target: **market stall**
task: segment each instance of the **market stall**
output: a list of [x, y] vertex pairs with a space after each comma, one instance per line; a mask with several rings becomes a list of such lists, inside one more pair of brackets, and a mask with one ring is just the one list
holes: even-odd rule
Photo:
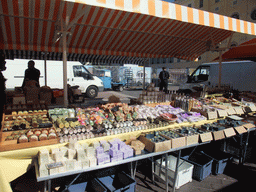
[[[67, 59], [85, 61], [92, 55], [99, 55], [99, 60], [108, 56], [116, 56], [120, 62], [125, 62], [136, 58], [175, 57], [186, 60], [194, 60], [202, 54], [230, 36], [234, 32], [256, 35], [255, 24], [223, 16], [162, 1], [115, 1], [114, 4], [108, 1], [62, 1], [58, 0], [34, 1], [14, 1], [1, 0], [1, 27], [1, 41], [0, 48], [5, 50], [7, 58], [18, 57], [27, 57], [28, 53], [32, 53], [31, 58], [36, 58], [39, 52], [50, 52], [61, 56], [64, 62], [63, 70], [65, 93], [65, 105], [67, 105], [66, 64]], [[61, 136], [64, 143], [60, 144], [34, 148], [35, 146], [22, 144], [25, 149], [6, 152], [1, 152], [1, 165], [0, 169], [3, 191], [12, 191], [8, 183], [25, 172], [40, 149], [59, 147], [64, 146], [69, 139]], [[179, 125], [159, 124], [150, 127], [135, 125], [136, 129], [132, 128], [110, 131], [110, 135], [103, 135], [107, 141], [117, 136], [120, 140], [130, 139], [131, 134], [137, 136], [145, 132], [172, 128]], [[3, 142], [12, 145], [22, 145], [17, 143], [12, 143], [15, 135], [22, 141], [26, 142], [30, 139], [39, 140], [39, 136], [45, 138], [44, 134], [34, 129], [32, 135], [16, 134], [12, 135], [15, 130], [8, 130], [7, 125], [7, 132], [12, 131], [11, 135], [6, 135]], [[187, 99], [175, 99], [177, 106], [186, 103], [183, 107], [187, 109], [192, 106]], [[150, 92], [147, 98], [142, 101], [152, 102], [157, 100], [159, 93]], [[94, 140], [99, 141], [98, 137], [93, 140], [88, 133], [81, 143], [90, 143]], [[214, 131], [210, 132], [203, 138], [203, 142], [209, 140]], [[55, 133], [50, 134], [50, 130], [45, 130], [53, 139], [57, 138], [57, 128]], [[214, 136], [223, 139], [224, 134], [221, 130]], [[249, 128], [240, 127], [236, 132], [241, 133]], [[207, 111], [205, 118], [214, 119]], [[34, 128], [38, 129], [39, 123], [34, 122]], [[25, 114], [11, 115], [19, 118]], [[196, 115], [189, 121], [195, 123]], [[49, 139], [34, 142], [49, 142]], [[182, 122], [187, 118], [183, 117], [178, 119]], [[66, 122], [57, 122], [60, 124], [65, 126]], [[234, 132], [225, 133], [231, 136]], [[214, 114], [217, 119], [217, 109]], [[126, 134], [120, 132], [129, 130]], [[166, 151], [175, 149], [166, 148]], [[73, 130], [66, 130], [68, 133]], [[118, 115], [120, 120], [122, 115]], [[21, 126], [26, 126], [26, 122]], [[203, 106], [202, 110], [207, 109]], [[189, 102], [180, 102], [185, 100]], [[198, 114], [199, 117], [204, 117]]]

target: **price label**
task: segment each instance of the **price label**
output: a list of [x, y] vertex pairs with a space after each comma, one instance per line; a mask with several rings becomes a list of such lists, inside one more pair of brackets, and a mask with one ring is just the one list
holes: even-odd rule
[[62, 162], [56, 162], [54, 163], [46, 164], [46, 168], [48, 169], [52, 169], [60, 167], [63, 167], [64, 165], [64, 163]]

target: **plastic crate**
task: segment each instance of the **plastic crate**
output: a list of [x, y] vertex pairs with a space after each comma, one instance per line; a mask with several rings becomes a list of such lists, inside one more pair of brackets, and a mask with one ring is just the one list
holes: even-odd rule
[[76, 182], [69, 187], [69, 188], [64, 191], [65, 187], [65, 186], [60, 187], [58, 191], [61, 192], [86, 192], [84, 191], [93, 192], [107, 192], [107, 190], [104, 185], [102, 185], [97, 179], [93, 179], [87, 182]]
[[97, 179], [107, 190], [107, 192], [124, 192], [122, 191], [131, 192], [135, 192], [135, 187], [136, 181], [124, 172], [119, 172], [114, 175], [98, 178]]
[[228, 162], [231, 158], [231, 155], [228, 154], [224, 152], [220, 151], [209, 151], [205, 152], [201, 152], [213, 159], [212, 168], [212, 173], [216, 175], [218, 174], [222, 174], [223, 173]]
[[[179, 163], [179, 167], [177, 177], [175, 188], [177, 189], [181, 187], [183, 185], [187, 183], [192, 181], [193, 165], [185, 161], [180, 159]], [[170, 185], [173, 186], [177, 158], [171, 155], [169, 156], [168, 157], [168, 180]], [[165, 172], [166, 174], [165, 167], [165, 161], [162, 162], [162, 165], [160, 169], [161, 162], [159, 161], [161, 160], [157, 160], [154, 174], [156, 175], [165, 181]]]
[[194, 152], [186, 161], [194, 165], [193, 173], [192, 177], [197, 180], [201, 181], [203, 180], [213, 172], [211, 172], [212, 168], [212, 164], [213, 160], [208, 156], [202, 153], [198, 152]]

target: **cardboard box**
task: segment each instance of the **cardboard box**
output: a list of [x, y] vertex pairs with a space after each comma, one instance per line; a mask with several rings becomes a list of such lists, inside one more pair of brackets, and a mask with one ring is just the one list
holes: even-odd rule
[[199, 141], [199, 135], [193, 135], [191, 136], [187, 136], [186, 139], [186, 145], [188, 146], [193, 144], [197, 144]]
[[227, 111], [225, 110], [218, 110], [217, 109], [218, 117], [222, 118], [220, 117], [224, 117], [228, 116]]
[[199, 137], [202, 143], [203, 142], [212, 141], [213, 139], [212, 133], [211, 132], [207, 132], [207, 133], [200, 134]]
[[207, 117], [208, 120], [212, 119], [216, 119], [218, 117], [217, 112], [217, 111], [206, 112], [201, 110], [202, 109], [196, 108], [192, 108], [191, 111], [198, 112], [202, 114], [203, 116]]
[[234, 128], [237, 132], [238, 134], [242, 134], [247, 132], [247, 130], [242, 126], [237, 126], [239, 127], [234, 127]]
[[217, 141], [215, 140], [220, 140], [225, 138], [224, 132], [225, 131], [222, 130], [218, 131], [212, 132], [214, 140]]
[[241, 125], [248, 130], [252, 128], [255, 128], [255, 125], [250, 123], [246, 123], [248, 124]]
[[171, 139], [171, 147], [174, 148], [179, 148], [185, 146], [186, 146], [186, 138], [185, 137], [181, 137], [179, 138]]
[[234, 109], [236, 112], [236, 114], [240, 115], [244, 114], [244, 112], [242, 108], [243, 107], [234, 107]]
[[225, 136], [228, 137], [235, 136], [236, 134], [234, 130], [234, 128], [230, 127], [231, 128], [226, 128], [224, 131]]
[[232, 115], [236, 114], [236, 110], [235, 112], [234, 108], [230, 107], [230, 108], [226, 110], [228, 115]]
[[150, 152], [158, 152], [165, 151], [171, 149], [171, 140], [168, 140], [163, 142], [155, 143], [151, 141], [145, 137], [144, 136], [140, 136], [139, 138], [141, 142], [143, 142], [145, 145], [145, 149]]

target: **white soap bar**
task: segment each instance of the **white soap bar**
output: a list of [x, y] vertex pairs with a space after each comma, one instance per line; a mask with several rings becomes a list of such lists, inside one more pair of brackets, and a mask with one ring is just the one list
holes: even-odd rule
[[100, 147], [100, 142], [98, 141], [94, 141], [92, 144], [92, 146], [96, 149], [98, 147]]
[[45, 165], [40, 165], [39, 168], [39, 173], [40, 177], [44, 177], [49, 175], [49, 172]]
[[75, 170], [79, 170], [82, 169], [82, 162], [80, 161], [74, 161], [74, 168]]
[[82, 147], [81, 146], [78, 142], [72, 140], [72, 141], [69, 142], [68, 147], [69, 149], [73, 149], [74, 150]]
[[40, 153], [39, 158], [38, 156], [38, 161], [39, 165], [42, 165], [50, 163], [49, 162], [50, 157], [49, 156], [49, 150], [48, 153]]
[[87, 149], [89, 147], [88, 143], [85, 143], [81, 144], [83, 149]]
[[82, 149], [77, 149], [77, 160], [79, 161], [83, 161], [85, 159], [86, 155], [84, 150]]
[[66, 172], [66, 163], [64, 163], [64, 166], [60, 167], [59, 168], [59, 173], [63, 173]]
[[96, 155], [96, 149], [93, 147], [88, 147], [86, 150], [86, 156], [89, 157], [95, 157]]
[[59, 172], [59, 168], [55, 168], [53, 169], [49, 169], [49, 174], [52, 175], [60, 173]]
[[89, 156], [90, 166], [91, 167], [93, 167], [97, 165], [97, 161], [96, 157], [91, 156], [90, 158]]
[[53, 159], [57, 162], [59, 162], [63, 161], [63, 158], [64, 156], [62, 151], [57, 151], [59, 152], [55, 152], [53, 155]]
[[68, 148], [64, 146], [59, 148], [61, 152], [62, 151], [63, 152], [63, 156], [68, 156]]
[[71, 160], [75, 158], [76, 154], [76, 150], [70, 149], [68, 149], [68, 160]]
[[85, 159], [81, 161], [82, 165], [82, 168], [85, 169], [89, 167], [90, 166], [90, 162], [88, 158], [86, 156]]
[[52, 154], [56, 153], [54, 152], [59, 152], [59, 148], [52, 148], [51, 151]]
[[66, 170], [69, 171], [74, 170], [75, 162], [77, 160], [72, 159], [74, 160], [67, 160], [66, 163]]

